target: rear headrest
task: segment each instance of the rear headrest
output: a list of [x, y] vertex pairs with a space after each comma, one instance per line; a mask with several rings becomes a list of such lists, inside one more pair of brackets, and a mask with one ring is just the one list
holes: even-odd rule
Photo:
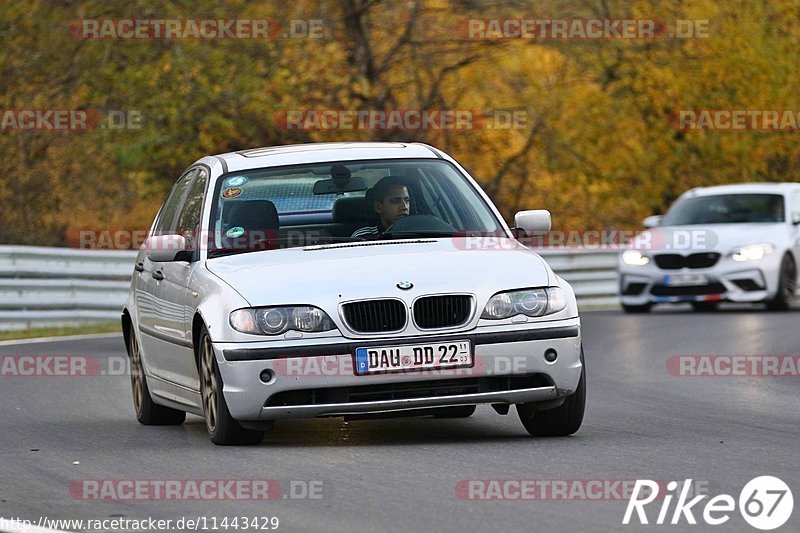
[[266, 200], [244, 200], [231, 203], [227, 221], [229, 228], [234, 227], [241, 227], [247, 230], [276, 230], [279, 226], [279, 220], [277, 210], [273, 202]]
[[356, 196], [339, 198], [333, 205], [332, 214], [334, 223], [357, 224], [365, 224], [377, 216], [374, 210], [372, 203], [366, 197]]

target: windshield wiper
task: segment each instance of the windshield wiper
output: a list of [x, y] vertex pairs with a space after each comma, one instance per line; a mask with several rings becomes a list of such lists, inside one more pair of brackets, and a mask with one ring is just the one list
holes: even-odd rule
[[426, 238], [449, 238], [463, 236], [462, 232], [458, 232], [435, 230], [418, 230], [414, 231], [407, 231], [385, 232], [381, 235], [381, 239], [410, 238], [420, 238], [418, 237]]
[[[349, 237], [323, 236], [305, 239], [300, 239], [290, 236], [286, 236], [270, 240], [281, 245], [273, 248], [260, 248], [266, 241], [259, 240], [253, 243], [249, 246], [234, 247], [226, 248], [216, 248], [208, 252], [208, 258], [214, 258], [221, 257], [243, 253], [247, 253], [261, 251], [268, 251], [280, 249], [299, 248], [303, 247], [346, 242], [362, 242], [363, 240], [359, 238]], [[291, 242], [289, 246], [284, 245]]]

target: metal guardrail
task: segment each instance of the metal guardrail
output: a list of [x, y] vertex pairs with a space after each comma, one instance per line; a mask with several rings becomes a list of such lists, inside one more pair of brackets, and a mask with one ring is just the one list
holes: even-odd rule
[[[73, 325], [119, 320], [120, 311], [127, 297], [136, 251], [102, 251], [24, 246], [0, 246], [0, 330], [4, 330]], [[581, 309], [606, 309], [619, 307], [617, 264], [618, 252], [557, 249], [537, 249], [554, 270], [574, 287]]]
[[73, 325], [119, 320], [120, 311], [125, 301], [130, 283], [136, 251], [102, 251], [24, 246], [0, 246], [0, 330], [21, 329]]

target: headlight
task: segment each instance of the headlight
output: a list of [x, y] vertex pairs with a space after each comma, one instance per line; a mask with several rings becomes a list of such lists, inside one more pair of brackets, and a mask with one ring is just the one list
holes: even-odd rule
[[774, 245], [766, 243], [764, 244], [758, 244], [741, 247], [732, 251], [730, 255], [733, 260], [739, 262], [758, 260], [771, 253], [774, 251]]
[[644, 255], [638, 251], [634, 250], [626, 250], [622, 255], [622, 259], [625, 264], [637, 266], [643, 266], [647, 265], [650, 261], [649, 257]]
[[274, 307], [241, 309], [231, 312], [229, 322], [235, 330], [245, 333], [264, 335], [278, 335], [290, 330], [294, 330], [302, 332], [321, 332], [335, 329], [335, 325], [328, 315], [320, 309], [310, 306], [298, 306], [294, 307]]
[[545, 289], [532, 289], [500, 293], [493, 296], [486, 305], [481, 316], [482, 319], [503, 319], [520, 314], [535, 317], [556, 313], [566, 308], [566, 298], [563, 291], [560, 287], [550, 287]]

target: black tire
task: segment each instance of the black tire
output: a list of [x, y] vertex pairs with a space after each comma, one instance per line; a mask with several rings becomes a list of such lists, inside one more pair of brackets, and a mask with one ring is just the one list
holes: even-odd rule
[[245, 428], [231, 416], [223, 394], [223, 384], [214, 353], [212, 343], [205, 327], [202, 328], [198, 349], [198, 363], [203, 411], [207, 430], [211, 441], [218, 445], [252, 445], [259, 444], [263, 439], [264, 431]]
[[795, 262], [791, 256], [787, 254], [782, 258], [779, 280], [778, 289], [774, 298], [767, 301], [767, 309], [775, 311], [786, 311], [791, 309], [794, 302], [795, 296], [797, 273]]
[[646, 313], [650, 312], [652, 305], [651, 303], [647, 303], [640, 305], [630, 305], [622, 304], [622, 307], [625, 313], [634, 314], [639, 314]]
[[144, 425], [181, 425], [185, 420], [186, 412], [159, 405], [154, 403], [150, 394], [143, 366], [139, 344], [132, 325], [131, 325], [128, 332], [128, 354], [130, 362], [130, 374], [134, 408], [138, 422]]
[[466, 418], [472, 416], [476, 410], [476, 405], [467, 405], [465, 406], [456, 406], [437, 409], [434, 418]]
[[521, 422], [531, 436], [542, 437], [568, 436], [578, 431], [582, 423], [585, 411], [586, 391], [586, 374], [583, 350], [581, 350], [581, 359], [583, 366], [578, 386], [575, 392], [566, 398], [563, 404], [555, 408], [541, 411], [537, 411], [536, 402], [525, 404], [517, 404], [517, 411]]
[[719, 302], [715, 301], [696, 301], [690, 303], [694, 311], [701, 312], [709, 312], [718, 310], [719, 306]]

